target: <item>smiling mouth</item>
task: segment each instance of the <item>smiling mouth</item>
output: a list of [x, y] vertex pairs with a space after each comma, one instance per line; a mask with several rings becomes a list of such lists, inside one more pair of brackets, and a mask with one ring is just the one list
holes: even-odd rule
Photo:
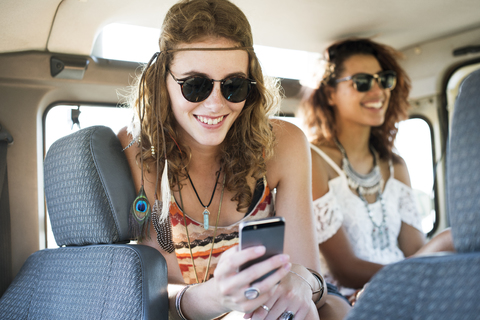
[[217, 118], [209, 118], [201, 116], [194, 116], [201, 122], [208, 125], [215, 125], [221, 122], [224, 118], [224, 116], [221, 116]]
[[378, 109], [382, 108], [383, 104], [383, 102], [371, 102], [369, 103], [364, 103], [363, 105], [368, 108], [371, 108]]

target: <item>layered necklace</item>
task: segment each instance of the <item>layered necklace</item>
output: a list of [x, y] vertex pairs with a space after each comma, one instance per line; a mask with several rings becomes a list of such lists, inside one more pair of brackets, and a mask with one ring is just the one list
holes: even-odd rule
[[[383, 250], [390, 246], [390, 241], [388, 232], [388, 228], [386, 224], [386, 212], [382, 194], [382, 190], [384, 182], [377, 161], [377, 157], [373, 147], [369, 146], [370, 151], [373, 157], [373, 169], [365, 175], [359, 173], [354, 169], [349, 161], [345, 149], [335, 137], [335, 142], [342, 155], [342, 169], [346, 176], [349, 187], [357, 191], [360, 198], [364, 203], [370, 220], [373, 226], [371, 235], [373, 247]], [[369, 208], [369, 204], [365, 197], [367, 195], [371, 195], [376, 194], [376, 201], [379, 199], [382, 213], [382, 220], [379, 225], [374, 221], [372, 213]]]
[[[212, 255], [214, 247], [217, 230], [223, 200], [224, 190], [226, 178], [226, 174], [224, 174], [221, 193], [219, 206], [215, 225], [214, 232], [212, 239], [212, 243], [209, 255], [209, 257], [203, 281], [204, 283], [207, 279], [211, 262]], [[179, 194], [181, 206], [181, 209], [183, 213], [183, 217], [186, 233], [187, 241], [194, 271], [197, 283], [200, 283], [198, 277], [192, 250], [191, 245], [187, 224], [186, 217], [186, 213], [184, 209], [183, 199], [182, 197], [181, 188], [179, 188]], [[219, 170], [216, 181], [215, 186], [210, 202], [206, 208], [211, 204], [221, 170]], [[198, 199], [203, 207], [203, 204], [200, 199], [192, 183], [192, 187], [193, 187]], [[191, 183], [192, 182], [190, 178], [187, 171], [187, 175]], [[208, 227], [205, 227], [205, 223], [203, 228], [208, 229]], [[207, 224], [208, 220], [209, 211], [207, 217]], [[204, 221], [205, 219], [205, 212], [204, 214]]]
[[205, 208], [203, 212], [203, 220], [204, 229], [207, 230], [209, 229], [209, 217], [210, 213], [208, 209], [208, 208], [211, 204], [215, 194], [221, 169], [217, 172], [217, 177], [209, 203], [206, 205], [204, 205], [198, 194], [198, 193], [187, 171], [186, 170], [187, 176], [192, 186], [197, 198], [202, 206], [203, 207]]

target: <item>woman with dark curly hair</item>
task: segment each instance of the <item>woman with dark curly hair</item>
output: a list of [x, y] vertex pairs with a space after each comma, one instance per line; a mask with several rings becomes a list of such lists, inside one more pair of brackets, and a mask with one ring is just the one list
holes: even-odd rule
[[[226, 0], [183, 0], [173, 6], [165, 17], [159, 41], [160, 52], [155, 54], [144, 70], [136, 86], [138, 92], [131, 100], [136, 116], [132, 127], [119, 132], [139, 195], [132, 206], [131, 224], [133, 233], [141, 242], [159, 250], [167, 261], [169, 284], [178, 285], [169, 287], [170, 315], [172, 319], [201, 319], [245, 317], [256, 319], [319, 319], [341, 319], [349, 309], [348, 303], [337, 296], [330, 295], [320, 273], [319, 253], [315, 246], [311, 194], [309, 144], [302, 131], [291, 124], [268, 118], [275, 113], [280, 101], [278, 83], [264, 77], [253, 47], [253, 38], [248, 20], [238, 7]], [[276, 255], [239, 272], [240, 266], [265, 254], [265, 247], [261, 246], [238, 250], [240, 222], [265, 218], [274, 216], [284, 217], [286, 223], [284, 254]], [[270, 271], [274, 273], [259, 282], [252, 282]], [[273, 188], [276, 192], [274, 209]], [[306, 164], [298, 167], [298, 161]]]
[[333, 44], [326, 50], [320, 84], [303, 103], [301, 110], [311, 143], [314, 209], [317, 237], [321, 254], [322, 268], [328, 281], [338, 285], [344, 295], [353, 298], [356, 290], [362, 288], [376, 272], [386, 264], [398, 261], [414, 254], [443, 250], [452, 250], [450, 231], [446, 231], [425, 246], [425, 237], [421, 230], [421, 224], [405, 161], [392, 150], [397, 131], [397, 123], [407, 117], [410, 80], [397, 61], [399, 54], [392, 48], [367, 39], [347, 39]]

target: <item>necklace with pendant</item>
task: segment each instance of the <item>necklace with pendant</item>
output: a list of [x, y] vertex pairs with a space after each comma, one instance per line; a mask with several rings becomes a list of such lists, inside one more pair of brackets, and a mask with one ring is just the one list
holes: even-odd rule
[[[373, 156], [373, 169], [368, 174], [364, 175], [356, 172], [349, 161], [345, 150], [338, 140], [339, 139], [334, 139], [337, 146], [342, 154], [342, 168], [347, 178], [348, 186], [357, 191], [359, 197], [365, 204], [368, 216], [372, 224], [372, 232], [371, 234], [373, 247], [383, 250], [390, 247], [390, 239], [388, 232], [388, 228], [386, 224], [386, 213], [381, 192], [383, 187], [383, 179], [377, 162], [376, 153], [370, 145], [370, 150]], [[380, 224], [377, 224], [374, 220], [365, 196], [375, 193], [376, 197], [375, 201], [379, 200], [380, 202], [382, 213], [382, 220]]]
[[364, 203], [366, 207], [369, 218], [373, 226], [371, 235], [373, 248], [379, 248], [382, 250], [389, 248], [390, 244], [390, 237], [388, 232], [388, 228], [386, 224], [386, 210], [385, 210], [383, 198], [380, 192], [377, 195], [377, 201], [379, 199], [382, 212], [382, 220], [380, 224], [376, 223], [373, 218], [372, 213], [370, 210], [368, 201], [365, 199], [364, 195], [357, 190], [360, 198]]
[[[225, 183], [226, 179], [226, 175], [224, 175], [223, 180], [221, 193], [220, 200], [215, 226], [214, 233], [212, 239], [212, 243], [209, 255], [206, 271], [202, 282], [206, 282], [209, 272], [210, 265], [211, 263], [211, 259], [214, 247], [217, 230], [223, 199]], [[184, 209], [183, 198], [182, 199], [181, 187], [179, 190], [179, 194], [181, 205], [181, 209], [183, 213], [183, 219], [185, 227], [187, 240], [188, 245], [193, 268], [195, 276], [197, 283], [200, 283], [198, 277], [193, 255], [187, 224], [186, 217], [186, 213]], [[220, 173], [220, 169], [217, 178], [218, 183], [218, 177]], [[188, 177], [188, 172], [187, 175]], [[197, 196], [198, 198], [198, 193]], [[213, 194], [212, 197], [213, 199]]]
[[383, 186], [383, 179], [381, 174], [380, 169], [377, 163], [377, 158], [375, 152], [371, 146], [369, 148], [371, 153], [373, 157], [373, 169], [368, 173], [366, 175], [358, 173], [351, 165], [349, 161], [345, 150], [339, 141], [335, 138], [335, 142], [342, 155], [342, 169], [346, 174], [349, 187], [355, 190], [359, 190], [364, 195], [376, 194], [382, 190]]
[[209, 225], [209, 217], [210, 213], [208, 209], [208, 208], [211, 204], [215, 194], [218, 182], [221, 169], [217, 172], [217, 176], [215, 184], [209, 203], [206, 205], [204, 205], [200, 198], [194, 185], [187, 171], [186, 170], [187, 176], [192, 186], [197, 198], [202, 206], [203, 207], [205, 208], [203, 212], [203, 220], [204, 229], [208, 231]]

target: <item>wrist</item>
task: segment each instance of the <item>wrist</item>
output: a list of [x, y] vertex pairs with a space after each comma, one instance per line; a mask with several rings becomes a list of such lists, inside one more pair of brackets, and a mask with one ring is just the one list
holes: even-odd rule
[[175, 295], [174, 304], [175, 308], [173, 312], [177, 315], [178, 319], [184, 320], [211, 319], [216, 319], [232, 311], [223, 304], [221, 302], [222, 298], [219, 298], [220, 293], [215, 290], [215, 285], [211, 279], [205, 282], [197, 284], [198, 283], [191, 284], [184, 287]]
[[317, 272], [311, 269], [304, 267], [300, 265], [294, 265], [289, 272], [300, 278], [304, 282], [308, 285], [312, 293], [312, 300], [317, 307], [325, 294], [325, 288], [326, 284], [322, 276]]
[[315, 305], [318, 306], [320, 302], [325, 295], [326, 291], [326, 284], [324, 279], [322, 275], [314, 270], [307, 268], [307, 269], [317, 281], [314, 293], [314, 297], [313, 297]]
[[175, 301], [175, 309], [178, 316], [181, 320], [188, 320], [184, 315], [182, 311], [182, 300], [184, 295], [188, 289], [195, 285], [196, 284], [189, 284], [191, 285], [187, 285], [176, 294]]

